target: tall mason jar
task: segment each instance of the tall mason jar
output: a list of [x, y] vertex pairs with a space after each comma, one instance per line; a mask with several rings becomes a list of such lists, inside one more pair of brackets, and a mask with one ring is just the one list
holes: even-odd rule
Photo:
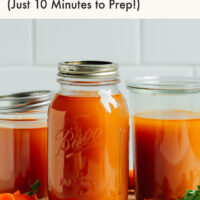
[[39, 198], [47, 197], [47, 115], [48, 107], [50, 103], [52, 95], [51, 91], [36, 91], [32, 92], [29, 92], [13, 94], [12, 95], [0, 96], [0, 193], [13, 193], [18, 190], [22, 193], [28, 192], [31, 190], [30, 186], [39, 180], [40, 184], [37, 194]]
[[59, 64], [58, 82], [60, 83], [60, 89], [54, 99], [49, 108], [48, 121], [48, 191], [50, 200], [127, 200], [128, 182], [128, 151], [129, 129], [129, 116], [126, 102], [118, 88], [119, 77], [118, 70], [118, 65], [110, 62], [96, 61], [76, 61], [74, 62], [67, 62]]
[[182, 199], [187, 190], [197, 189], [197, 186], [200, 185], [200, 80], [193, 78], [166, 78], [150, 78], [138, 78], [127, 83], [130, 94], [131, 113], [132, 123], [132, 128], [134, 139], [134, 168], [135, 176], [136, 200], [173, 200]]

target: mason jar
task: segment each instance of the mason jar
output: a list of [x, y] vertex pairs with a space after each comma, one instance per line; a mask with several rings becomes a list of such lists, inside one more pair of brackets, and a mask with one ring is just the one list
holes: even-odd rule
[[130, 95], [130, 108], [132, 123], [132, 127], [134, 139], [134, 165], [136, 196], [136, 200], [173, 200], [182, 199], [187, 190], [195, 190], [200, 183], [200, 120], [200, 80], [192, 77], [190, 78], [184, 77], [180, 78], [176, 77], [172, 78], [168, 77], [158, 78], [160, 77], [143, 77], [127, 82]]
[[40, 184], [37, 194], [39, 198], [47, 197], [47, 112], [51, 99], [52, 93], [49, 91], [35, 91], [33, 92], [20, 93], [4, 96], [0, 96], [0, 167], [0, 193], [13, 193], [19, 190], [21, 193], [25, 193], [31, 190], [30, 186], [39, 180]]
[[50, 200], [72, 199], [85, 200], [127, 200], [128, 182], [128, 151], [129, 129], [129, 116], [126, 102], [118, 88], [119, 78], [118, 69], [118, 65], [112, 62], [94, 61], [74, 61], [72, 62], [65, 62], [59, 64], [58, 82], [60, 83], [60, 88], [52, 102], [49, 109], [48, 120], [48, 191]]

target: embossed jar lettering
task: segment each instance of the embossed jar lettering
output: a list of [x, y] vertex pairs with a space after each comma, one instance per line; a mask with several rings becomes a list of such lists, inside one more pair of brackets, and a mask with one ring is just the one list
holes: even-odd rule
[[[95, 129], [97, 130], [89, 129], [83, 133], [81, 127], [80, 127], [77, 134], [76, 135], [78, 136], [75, 136], [75, 129], [71, 128], [70, 129], [66, 131], [61, 131], [55, 136], [55, 140], [60, 141], [60, 145], [55, 155], [58, 156], [61, 151], [64, 151], [65, 153], [66, 159], [69, 159], [74, 154], [85, 150], [101, 144], [103, 130], [102, 130], [99, 128]], [[64, 136], [62, 137], [63, 134]]]

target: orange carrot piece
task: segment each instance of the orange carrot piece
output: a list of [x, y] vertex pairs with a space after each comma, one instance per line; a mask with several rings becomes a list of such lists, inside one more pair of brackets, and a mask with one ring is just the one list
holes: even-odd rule
[[3, 193], [1, 194], [0, 195], [0, 200], [15, 200], [14, 195], [13, 195], [9, 193]]
[[37, 194], [33, 194], [35, 195], [31, 196], [31, 199], [34, 200], [38, 200]]
[[16, 194], [15, 196], [14, 194], [14, 199], [17, 200], [32, 200], [31, 197], [26, 194]]
[[17, 195], [21, 194], [19, 190], [17, 190], [17, 191], [13, 193], [13, 195]]

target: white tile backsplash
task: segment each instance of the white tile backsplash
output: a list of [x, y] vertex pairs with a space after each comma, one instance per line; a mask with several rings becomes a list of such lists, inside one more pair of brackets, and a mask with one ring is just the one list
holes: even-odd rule
[[199, 78], [200, 78], [200, 64], [198, 67], [197, 65], [194, 69], [194, 75]]
[[135, 19], [125, 20], [108, 20], [78, 19], [74, 20], [70, 19], [25, 20], [20, 19], [16, 20], [10, 20], [0, 19], [0, 67], [14, 65], [22, 66], [54, 65], [61, 61], [68, 60], [90, 59], [93, 60], [109, 60], [117, 62], [123, 65], [154, 65], [162, 67], [166, 65], [200, 65], [200, 19], [192, 20], [155, 20], [151, 19], [139, 20]]
[[30, 65], [32, 61], [32, 31], [31, 20], [0, 20], [0, 65]]
[[156, 66], [152, 73], [156, 73], [162, 68], [162, 73], [170, 65], [170, 70], [175, 67], [191, 66], [200, 65], [200, 19], [194, 20], [153, 20], [148, 19], [144, 20], [91, 20], [81, 19], [75, 20], [69, 19], [54, 20], [50, 19], [44, 20], [10, 20], [0, 19], [0, 68], [11, 66], [54, 66], [61, 61], [68, 60], [91, 59], [109, 60], [118, 62], [122, 65], [137, 66], [146, 66], [144, 72], [150, 73], [147, 68], [153, 69], [151, 66]]
[[0, 95], [3, 95], [11, 93], [27, 91], [40, 90], [57, 90], [58, 85], [56, 82], [56, 78], [57, 70], [56, 68], [42, 67], [39, 68], [35, 67], [8, 67], [4, 68], [0, 68]]
[[[8, 94], [9, 93], [26, 91], [47, 89], [56, 91], [60, 85], [56, 82], [57, 76], [57, 67], [7, 67], [5, 68], [0, 68], [0, 95]], [[166, 66], [161, 68], [159, 67], [134, 67], [120, 66], [120, 76], [121, 82], [119, 86], [125, 97], [128, 99], [127, 90], [125, 84], [126, 80], [132, 79], [136, 77], [147, 76], [193, 76], [193, 69], [190, 67], [168, 67]]]
[[200, 20], [176, 20], [142, 20], [142, 37], [141, 39], [142, 43], [141, 50], [142, 48], [142, 57], [143, 63], [148, 64], [196, 64], [200, 64]]
[[138, 63], [139, 52], [138, 48], [139, 42], [137, 37], [138, 35], [138, 20], [36, 20], [36, 34], [35, 43], [36, 47], [35, 51], [36, 59], [36, 64], [38, 65], [55, 64], [61, 61], [68, 60], [90, 59], [91, 60], [109, 60], [121, 63], [122, 64], [134, 64]]

